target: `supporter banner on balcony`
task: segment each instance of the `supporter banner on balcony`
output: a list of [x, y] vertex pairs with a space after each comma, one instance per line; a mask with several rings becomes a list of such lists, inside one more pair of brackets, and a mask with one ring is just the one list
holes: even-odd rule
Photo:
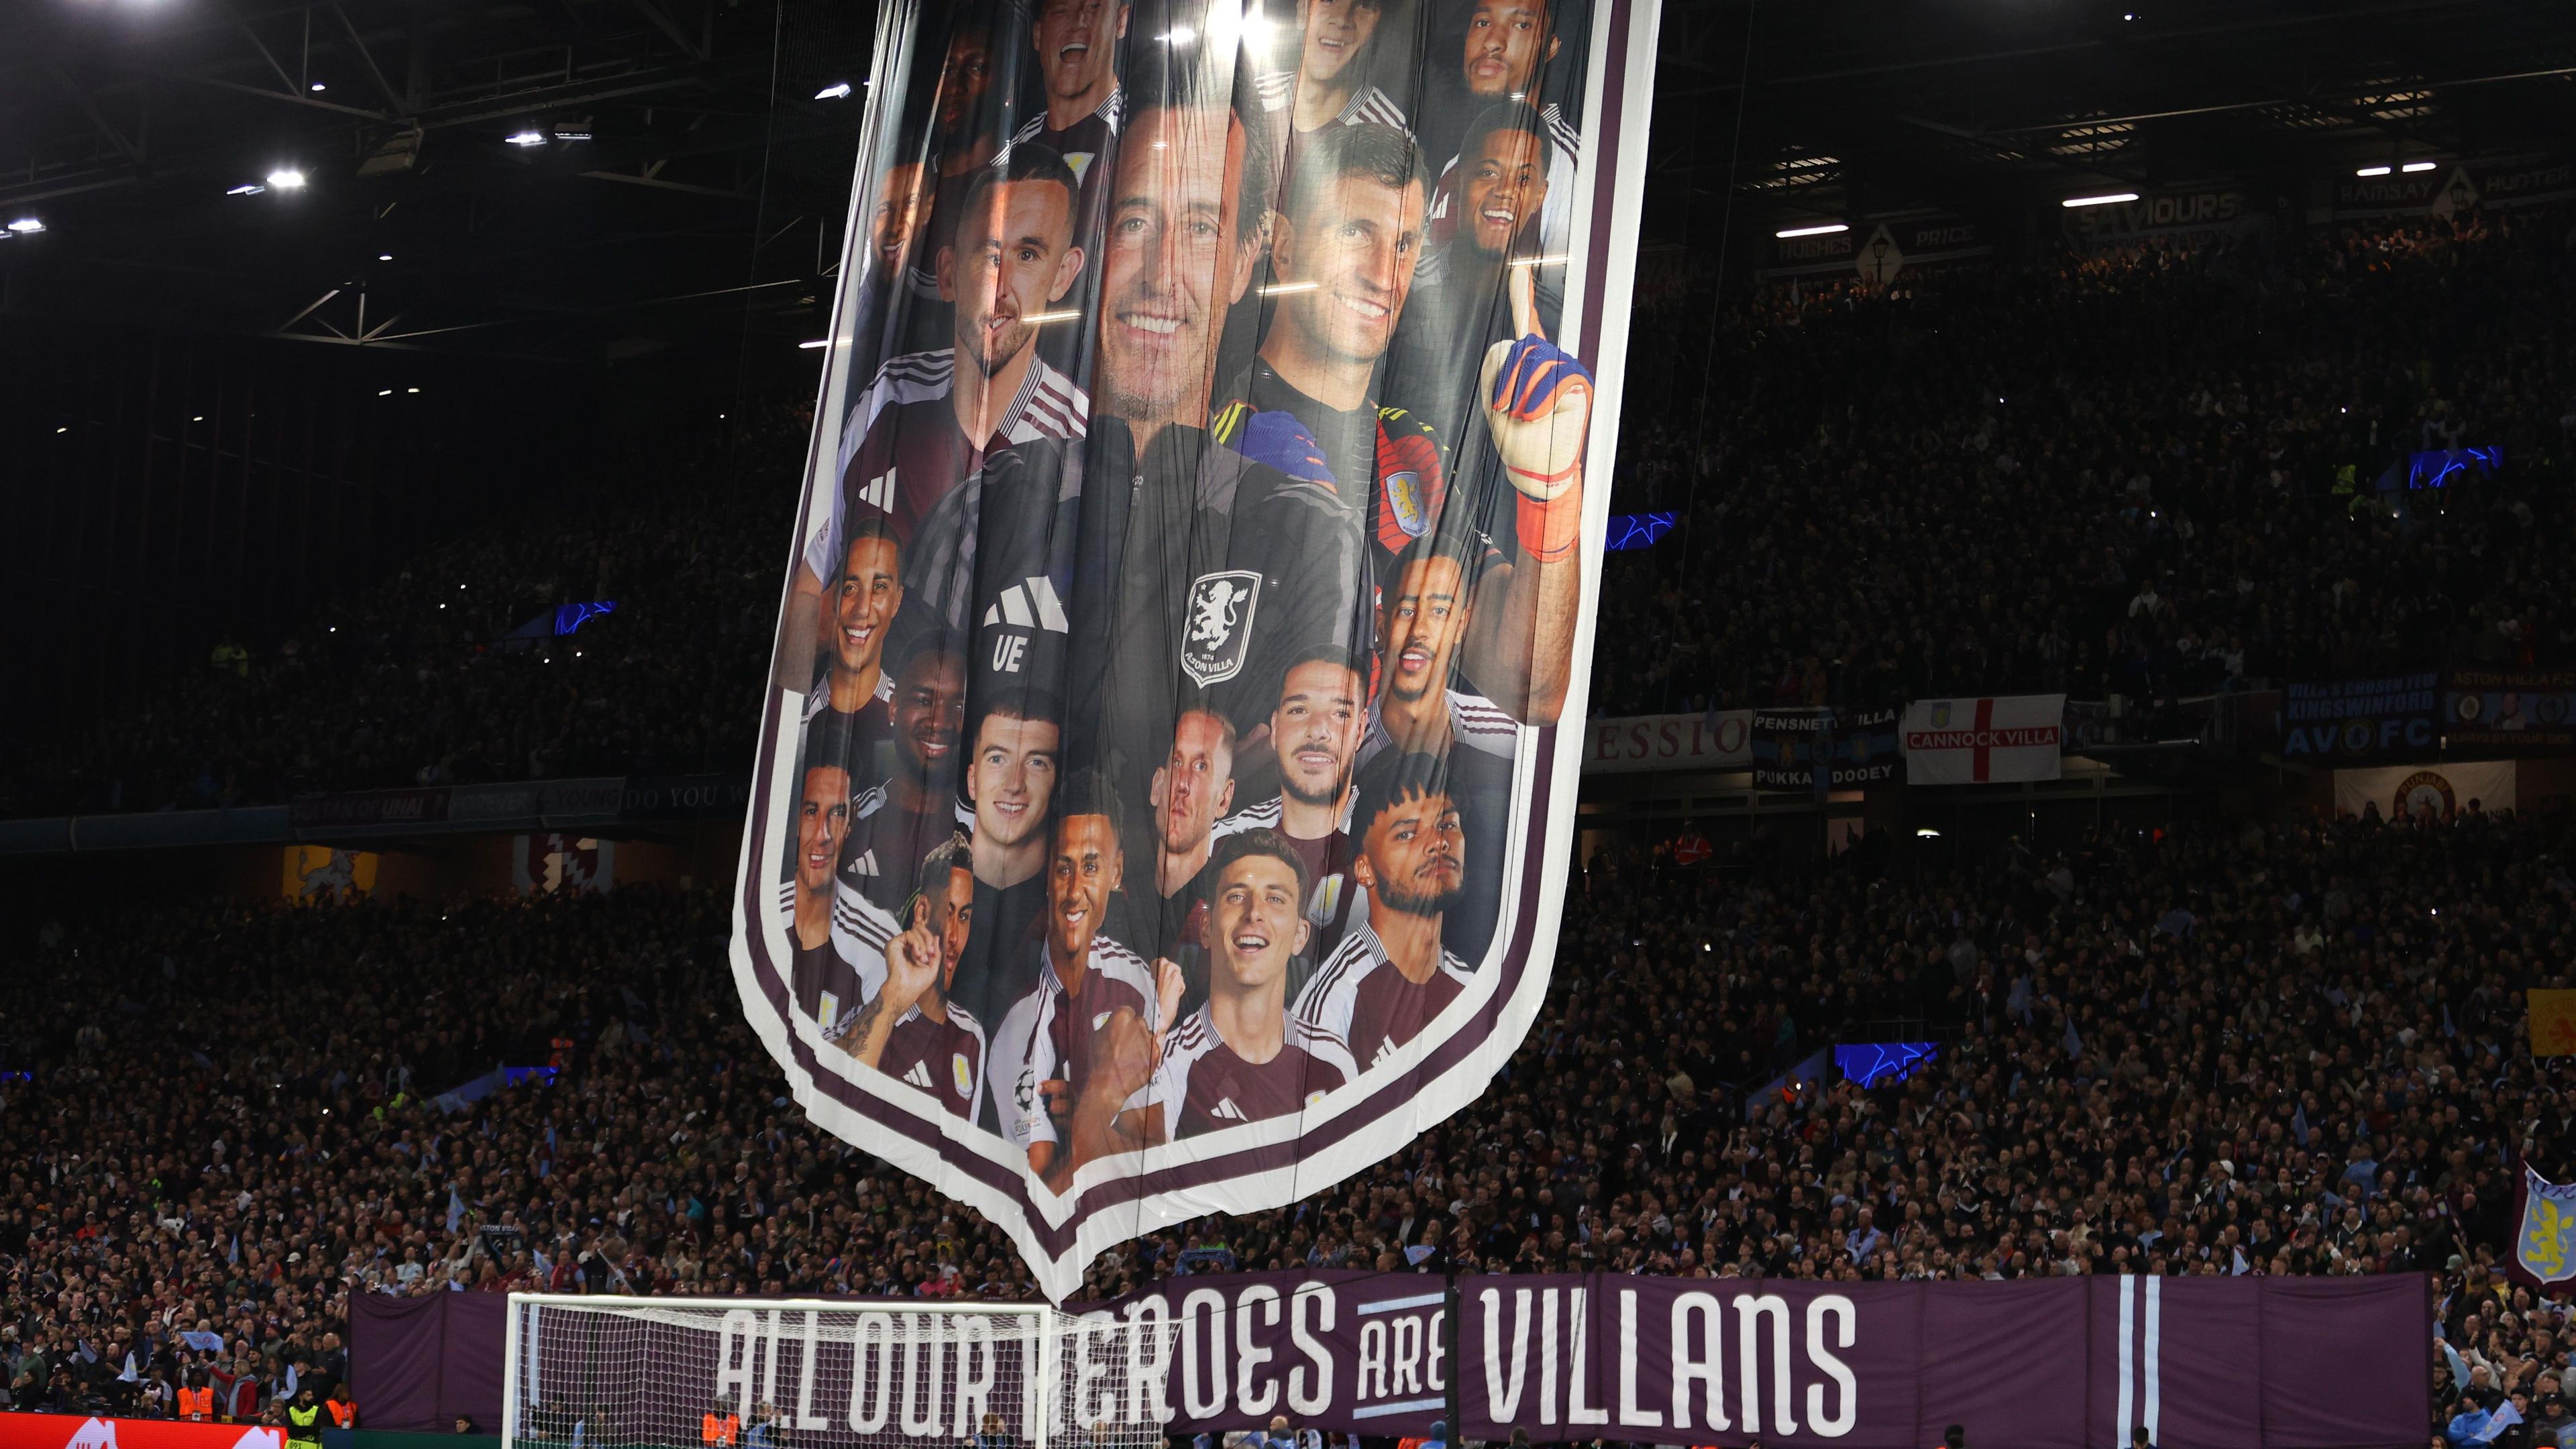
[[882, 6], [854, 198], [747, 822], [733, 962], [747, 1013], [814, 1119], [1004, 1224], [1052, 1295], [1104, 1246], [1184, 1217], [1284, 1203], [1354, 1173], [1474, 1098], [1524, 1033], [1546, 989], [1584, 737], [1579, 723], [1623, 360], [1659, 0], [1567, 0], [1505, 20], [1485, 0], [1438, 0], [1352, 15], [1239, 0], [898, 4]]
[[2338, 219], [2405, 214], [2427, 214], [2447, 218], [2478, 208], [2488, 209], [2536, 204], [2576, 195], [2576, 163], [2565, 159], [2447, 162], [2414, 173], [2391, 167], [2386, 175], [2340, 179], [2335, 186], [2335, 213]]
[[1751, 765], [1751, 710], [1729, 710], [1704, 713], [1621, 717], [1588, 721], [1582, 767], [1585, 773], [1615, 773], [1675, 769], [1742, 769]]
[[2053, 780], [2059, 778], [2065, 695], [2043, 695], [1917, 700], [1906, 707], [1901, 730], [1908, 782], [1917, 786]]
[[2440, 744], [2435, 715], [2441, 704], [2440, 676], [2433, 671], [2345, 680], [2288, 682], [2284, 690], [2280, 752], [2283, 760], [2352, 761], [2429, 754]]
[[2153, 239], [2198, 246], [2269, 221], [2252, 210], [2244, 193], [2232, 190], [2206, 189], [2156, 193], [2130, 201], [2062, 209], [2061, 220], [2067, 240], [2080, 247], [2093, 248], [2123, 245]]
[[1854, 274], [1875, 288], [1896, 280], [1908, 267], [1917, 270], [1990, 255], [1994, 248], [1977, 222], [1957, 217], [1936, 217], [1904, 221], [1853, 225], [1838, 231], [1775, 238], [1766, 277], [1777, 278]]
[[2337, 770], [2334, 776], [2337, 813], [2359, 816], [2373, 808], [2382, 819], [2419, 818], [2448, 819], [2475, 803], [2483, 813], [2509, 810], [2517, 807], [2516, 764], [2506, 761]]
[[[1789, 789], [1861, 788], [1894, 779], [1899, 764], [1898, 711], [1846, 712], [1828, 706], [1752, 712], [1753, 775], [1756, 786]], [[1817, 779], [1818, 765], [1825, 767], [1825, 779]]]
[[2455, 670], [2447, 677], [2442, 697], [2442, 737], [2447, 749], [2508, 753], [2559, 752], [2576, 747], [2576, 670]]
[[[1541, 1442], [1602, 1439], [1673, 1444], [1832, 1444], [1851, 1449], [1923, 1449], [1951, 1422], [1971, 1425], [1973, 1441], [2035, 1449], [2125, 1445], [2139, 1425], [2156, 1441], [2219, 1449], [2412, 1448], [2429, 1424], [2430, 1306], [2424, 1274], [2342, 1278], [2108, 1275], [1993, 1281], [1850, 1282], [1595, 1275], [1461, 1276], [1403, 1273], [1273, 1272], [1170, 1277], [1119, 1299], [1070, 1307], [1097, 1322], [1162, 1326], [1068, 1345], [1081, 1398], [1065, 1415], [1072, 1424], [1161, 1422], [1174, 1435], [1245, 1428], [1285, 1413], [1301, 1427], [1389, 1436], [1422, 1434], [1456, 1402], [1462, 1435], [1501, 1442], [1519, 1427]], [[600, 1380], [599, 1362], [632, 1362], [639, 1324], [590, 1322], [595, 1330], [523, 1333], [522, 1379], [569, 1417], [612, 1405], [630, 1442], [687, 1443], [708, 1403], [751, 1391], [828, 1436], [847, 1429], [953, 1444], [989, 1410], [1024, 1404], [1017, 1353], [898, 1352], [891, 1324], [842, 1323], [808, 1334], [804, 1312], [763, 1313], [742, 1332], [659, 1333], [658, 1392]], [[437, 1428], [455, 1413], [498, 1424], [506, 1333], [497, 1295], [440, 1294], [427, 1298], [352, 1297], [355, 1389], [372, 1425]]]

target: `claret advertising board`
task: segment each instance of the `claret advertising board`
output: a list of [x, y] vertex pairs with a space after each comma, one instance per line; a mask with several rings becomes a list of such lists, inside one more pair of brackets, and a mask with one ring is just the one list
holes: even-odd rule
[[852, 209], [796, 532], [781, 542], [781, 612], [735, 906], [734, 970], [748, 1017], [815, 1122], [973, 1206], [1012, 1234], [1044, 1291], [1060, 1300], [1101, 1249], [1169, 1223], [1293, 1202], [1365, 1168], [1475, 1098], [1528, 1030], [1546, 990], [1585, 738], [1581, 720], [1620, 393], [1658, 12], [1656, 0], [1423, 0], [1351, 7], [1308, 0], [897, 0], [882, 7]]

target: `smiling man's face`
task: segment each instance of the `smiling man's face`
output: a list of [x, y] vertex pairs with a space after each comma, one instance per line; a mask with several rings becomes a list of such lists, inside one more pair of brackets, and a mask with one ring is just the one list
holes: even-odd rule
[[1209, 931], [1224, 978], [1238, 991], [1251, 992], [1276, 985], [1283, 990], [1289, 961], [1303, 948], [1311, 932], [1298, 896], [1296, 871], [1285, 861], [1269, 854], [1251, 854], [1227, 864], [1214, 887]]
[[1306, 0], [1302, 8], [1303, 29], [1300, 68], [1306, 78], [1325, 83], [1336, 82], [1365, 53], [1382, 15], [1382, 0]]
[[1112, 80], [1117, 42], [1125, 33], [1129, 15], [1124, 0], [1046, 0], [1032, 28], [1033, 41], [1050, 99], [1074, 100], [1088, 95]]
[[1482, 137], [1467, 163], [1464, 189], [1466, 234], [1476, 250], [1490, 257], [1506, 257], [1529, 232], [1544, 206], [1548, 185], [1544, 153], [1532, 133], [1514, 128], [1497, 128]]
[[1104, 244], [1098, 392], [1102, 409], [1137, 424], [1204, 423], [1225, 312], [1245, 291], [1259, 238], [1244, 236], [1228, 172], [1240, 173], [1246, 138], [1227, 107], [1147, 110], [1123, 135]]
[[1053, 721], [1017, 719], [996, 714], [987, 716], [979, 727], [969, 779], [975, 803], [975, 828], [978, 841], [1006, 849], [1032, 841], [1043, 826], [1055, 781], [1059, 727]]
[[874, 536], [855, 539], [847, 551], [843, 575], [836, 588], [834, 650], [837, 666], [847, 674], [858, 675], [876, 667], [881, 660], [886, 627], [902, 601], [897, 547], [890, 537]]
[[1122, 884], [1123, 861], [1116, 833], [1105, 815], [1085, 814], [1070, 817], [1057, 824], [1055, 850], [1049, 866], [1049, 915], [1046, 929], [1058, 960], [1068, 962], [1081, 958], [1105, 921], [1109, 898]]
[[926, 650], [913, 658], [898, 681], [893, 710], [899, 757], [918, 785], [929, 781], [954, 758], [962, 726], [964, 702], [963, 669], [956, 655]]
[[1281, 699], [1270, 724], [1277, 750], [1282, 791], [1302, 802], [1319, 805], [1339, 802], [1348, 783], [1351, 762], [1364, 726], [1360, 676], [1348, 666], [1325, 660], [1298, 664], [1283, 679]]
[[836, 766], [818, 766], [805, 771], [800, 808], [795, 869], [799, 894], [808, 894], [829, 888], [848, 824], [849, 778], [847, 771]]
[[1273, 252], [1285, 287], [1298, 287], [1281, 295], [1280, 320], [1300, 331], [1309, 352], [1354, 364], [1373, 364], [1386, 352], [1413, 283], [1422, 243], [1424, 192], [1418, 181], [1396, 188], [1370, 176], [1346, 174], [1336, 178], [1282, 234]]

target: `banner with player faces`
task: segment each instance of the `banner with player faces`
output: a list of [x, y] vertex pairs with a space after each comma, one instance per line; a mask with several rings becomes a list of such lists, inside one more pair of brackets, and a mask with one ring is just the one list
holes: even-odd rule
[[975, 1207], [1012, 1234], [1046, 1294], [1064, 1298], [1101, 1248], [1195, 1216], [1285, 1204], [1356, 1173], [1475, 1098], [1523, 1037], [1545, 994], [1568, 855], [1659, 11], [1649, 0], [896, 0], [883, 6], [847, 245], [783, 606], [737, 896], [734, 965], [748, 1016], [816, 1122]]

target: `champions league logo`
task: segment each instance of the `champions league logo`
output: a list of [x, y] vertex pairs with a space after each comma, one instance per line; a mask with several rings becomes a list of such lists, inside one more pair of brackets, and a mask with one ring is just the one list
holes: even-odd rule
[[1202, 689], [1234, 678], [1244, 667], [1262, 576], [1254, 571], [1236, 570], [1203, 575], [1193, 583], [1186, 609], [1187, 631], [1182, 644], [1180, 663], [1185, 674]]

